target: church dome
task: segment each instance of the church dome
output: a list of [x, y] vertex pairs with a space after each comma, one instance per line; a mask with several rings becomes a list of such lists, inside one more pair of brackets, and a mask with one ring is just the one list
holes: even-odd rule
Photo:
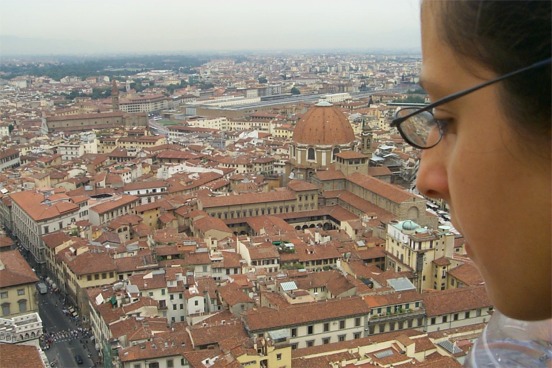
[[294, 130], [293, 137], [293, 141], [300, 144], [317, 145], [328, 145], [349, 144], [355, 140], [355, 136], [351, 125], [346, 117], [337, 107], [326, 101], [320, 101], [315, 106], [308, 110], [304, 116], [298, 122]]
[[420, 227], [419, 226], [419, 225], [414, 222], [410, 220], [407, 220], [403, 222], [402, 225], [403, 230], [415, 230]]

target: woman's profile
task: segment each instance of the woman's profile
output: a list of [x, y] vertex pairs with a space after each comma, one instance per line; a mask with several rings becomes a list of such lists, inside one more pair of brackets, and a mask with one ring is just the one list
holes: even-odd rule
[[[421, 193], [430, 198], [444, 199], [449, 205], [452, 223], [464, 236], [468, 253], [484, 277], [488, 295], [497, 310], [484, 334], [475, 346], [467, 364], [473, 366], [550, 366], [552, 359], [550, 340], [550, 320], [552, 316], [551, 195], [551, 18], [550, 1], [451, 1], [423, 0], [421, 7], [422, 56], [421, 84], [433, 103], [419, 111], [399, 112], [393, 122], [407, 142], [422, 150], [416, 186]], [[517, 333], [512, 335], [508, 326], [514, 326]], [[483, 341], [489, 343], [481, 349]]]

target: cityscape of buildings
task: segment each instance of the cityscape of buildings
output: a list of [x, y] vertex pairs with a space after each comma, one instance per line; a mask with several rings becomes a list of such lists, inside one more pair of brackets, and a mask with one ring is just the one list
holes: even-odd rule
[[306, 55], [250, 55], [240, 58], [214, 58], [192, 70], [124, 70], [118, 75], [103, 73], [85, 78], [69, 75], [58, 80], [44, 75], [22, 75], [8, 79], [0, 73], [0, 223], [4, 231], [0, 239], [0, 360], [14, 365], [23, 357], [37, 367], [61, 365], [60, 341], [51, 341], [43, 319], [45, 303], [52, 302], [90, 336], [90, 362], [99, 367], [149, 368], [228, 367], [267, 368], [298, 367], [459, 367], [493, 311], [480, 274], [466, 255], [462, 236], [450, 225], [446, 205], [420, 196], [413, 187], [420, 152], [411, 148], [389, 124], [398, 107], [422, 105], [428, 98], [417, 86], [421, 59], [415, 56], [315, 53]]

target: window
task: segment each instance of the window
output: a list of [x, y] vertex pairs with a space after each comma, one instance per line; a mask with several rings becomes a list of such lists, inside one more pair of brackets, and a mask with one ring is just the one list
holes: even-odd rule
[[340, 322], [339, 320], [339, 328], [341, 329], [345, 329], [345, 320], [341, 320]]
[[197, 300], [195, 300], [194, 303], [195, 306], [198, 306], [199, 305], [199, 301]]
[[307, 159], [310, 160], [315, 160], [315, 152], [314, 148], [309, 148], [308, 150], [307, 157], [308, 155]]
[[297, 328], [292, 328], [291, 331], [291, 337], [297, 337]]
[[164, 295], [165, 295], [166, 291], [164, 288], [162, 289], [161, 290], [161, 294]]
[[10, 315], [10, 303], [4, 303], [1, 305], [2, 309], [2, 313], [5, 317], [6, 316]]
[[308, 332], [306, 333], [310, 334], [308, 335], [313, 334], [313, 332], [314, 326], [311, 325], [307, 327]]
[[332, 154], [332, 161], [335, 161], [336, 159], [336, 154], [340, 153], [339, 152], [339, 147], [338, 149], [337, 147], [333, 149]]
[[95, 274], [94, 277], [95, 280], [99, 280], [100, 276], [99, 274]]
[[454, 313], [453, 320], [456, 321], [457, 321], [459, 317], [458, 313], [456, 313], [455, 315]]
[[141, 364], [134, 364], [134, 368], [141, 368]]
[[277, 360], [282, 360], [282, 354], [280, 353], [279, 352], [276, 356]]
[[17, 295], [22, 296], [20, 295], [25, 295], [25, 290], [23, 289], [17, 289]]
[[18, 301], [19, 312], [26, 312], [27, 310], [27, 300], [25, 299], [23, 299]]
[[92, 279], [92, 275], [87, 275], [87, 281], [91, 281]]
[[437, 318], [433, 317], [431, 319], [431, 325], [434, 325], [436, 323], [436, 319]]
[[362, 318], [358, 317], [356, 318], [355, 319], [355, 326], [358, 327], [361, 325], [361, 319]]
[[328, 337], [324, 338], [322, 340], [323, 345], [324, 344], [329, 344], [330, 342], [330, 338]]
[[354, 339], [360, 339], [361, 337], [361, 333], [359, 332], [355, 333], [354, 334]]
[[328, 332], [329, 330], [329, 323], [324, 323], [323, 328], [324, 332]]
[[443, 316], [442, 319], [443, 323], [446, 323], [448, 319], [448, 316]]
[[292, 350], [296, 350], [298, 346], [298, 344], [296, 343], [295, 343], [291, 344], [291, 346]]
[[174, 368], [174, 363], [172, 359], [170, 359], [166, 361], [167, 363], [167, 368]]
[[345, 341], [346, 336], [344, 333], [343, 335], [339, 335], [338, 337], [338, 341], [342, 342]]
[[310, 340], [306, 341], [307, 348], [308, 347], [310, 347], [314, 346], [314, 340]]

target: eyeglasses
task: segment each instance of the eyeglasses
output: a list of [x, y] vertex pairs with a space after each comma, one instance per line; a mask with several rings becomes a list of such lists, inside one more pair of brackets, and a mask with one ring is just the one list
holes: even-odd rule
[[432, 110], [437, 107], [485, 87], [511, 77], [536, 68], [542, 67], [552, 62], [552, 57], [533, 64], [527, 67], [522, 68], [477, 85], [468, 89], [454, 93], [422, 108], [403, 108], [396, 112], [395, 116], [390, 125], [392, 127], [396, 127], [404, 140], [411, 145], [420, 149], [426, 149], [431, 148], [437, 145], [445, 134], [445, 124], [444, 122], [434, 118]]

